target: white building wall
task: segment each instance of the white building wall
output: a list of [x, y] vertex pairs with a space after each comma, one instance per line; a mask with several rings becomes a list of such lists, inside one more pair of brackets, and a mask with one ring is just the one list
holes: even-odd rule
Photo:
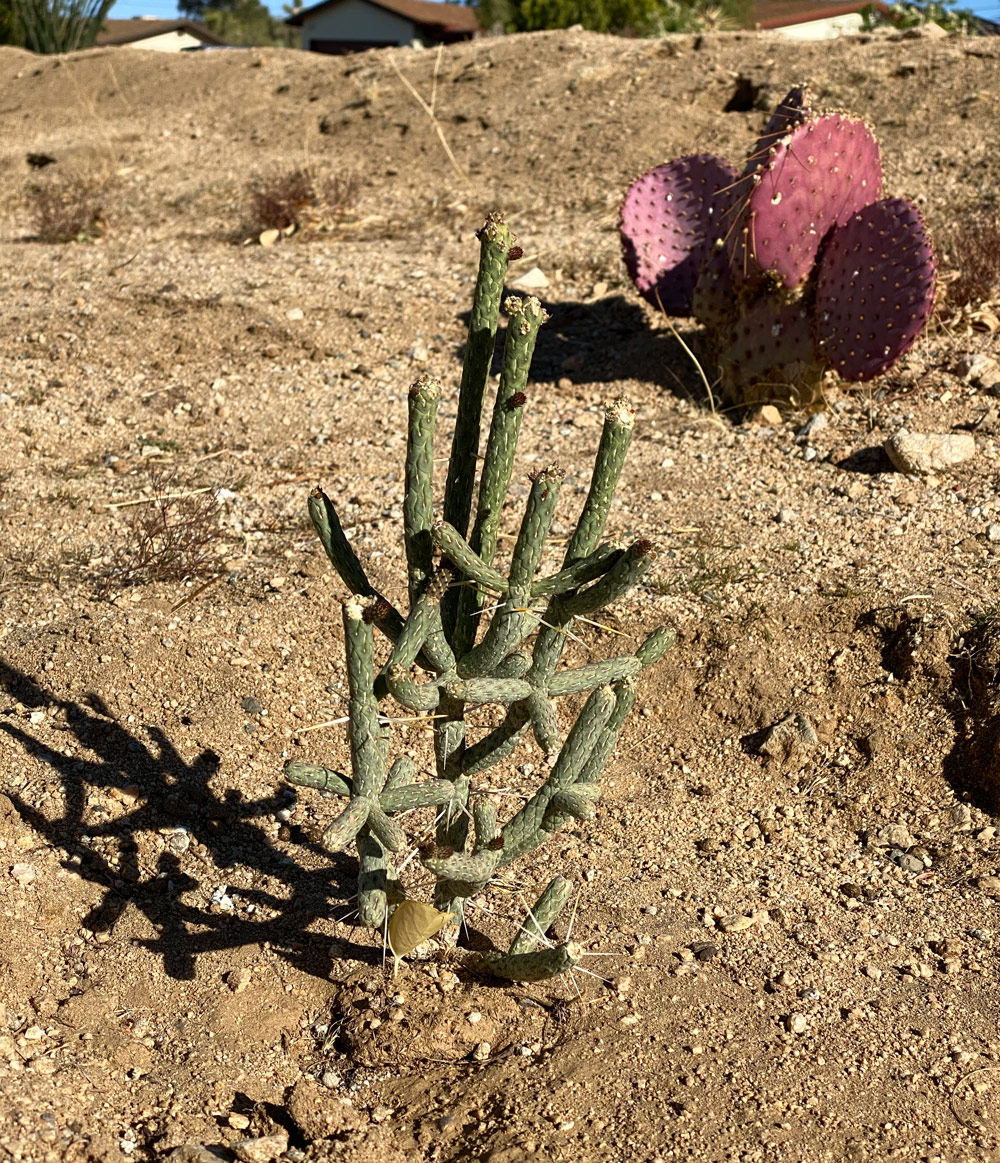
[[123, 47], [166, 52], [178, 52], [185, 49], [198, 47], [204, 43], [202, 40], [186, 31], [175, 30], [138, 40], [127, 42]]
[[770, 30], [786, 38], [805, 40], [824, 40], [859, 32], [863, 22], [860, 13], [851, 13], [845, 15], [811, 21]]
[[343, 0], [341, 4], [334, 5], [305, 20], [302, 27], [303, 48], [308, 50], [310, 41], [337, 41], [390, 42], [398, 45], [420, 47], [423, 42], [417, 37], [414, 25], [403, 17], [360, 0]]

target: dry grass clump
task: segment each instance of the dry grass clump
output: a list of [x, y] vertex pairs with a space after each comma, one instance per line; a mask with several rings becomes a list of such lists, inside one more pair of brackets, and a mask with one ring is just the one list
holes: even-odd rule
[[27, 186], [26, 197], [35, 239], [45, 243], [63, 243], [77, 241], [91, 241], [104, 235], [107, 228], [104, 207], [107, 192], [103, 183], [91, 178], [76, 176], [54, 177], [33, 182]]
[[947, 286], [947, 303], [954, 308], [975, 307], [1000, 300], [1000, 213], [994, 211], [973, 213], [956, 221], [954, 225], [942, 232], [942, 241], [948, 265], [958, 271], [958, 277]]
[[311, 227], [322, 228], [352, 208], [357, 200], [360, 184], [355, 175], [320, 178], [306, 169], [284, 170], [256, 176], [247, 186], [248, 214], [243, 233], [247, 235], [256, 235], [272, 230], [289, 233]]
[[214, 578], [221, 572], [218, 547], [224, 536], [221, 519], [224, 511], [217, 498], [217, 490], [210, 487], [192, 488], [180, 479], [175, 471], [150, 466], [150, 497], [125, 511], [126, 530], [123, 543], [116, 548], [102, 579], [101, 592], [106, 597], [113, 591], [140, 584]]

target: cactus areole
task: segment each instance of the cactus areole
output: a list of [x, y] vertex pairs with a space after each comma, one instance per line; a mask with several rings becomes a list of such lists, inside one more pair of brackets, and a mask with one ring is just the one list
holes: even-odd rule
[[707, 330], [726, 396], [737, 405], [776, 400], [807, 408], [819, 405], [826, 379], [866, 380], [885, 372], [911, 347], [927, 324], [934, 301], [936, 267], [932, 244], [917, 206], [902, 198], [884, 198], [880, 150], [873, 131], [863, 120], [842, 112], [820, 113], [811, 108], [806, 87], [797, 85], [778, 105], [739, 174], [722, 158], [701, 154], [663, 164], [638, 178], [627, 191], [621, 210], [621, 235], [626, 268], [641, 295], [668, 314], [694, 316]]
[[[479, 234], [481, 254], [445, 490], [439, 511], [433, 494], [435, 418], [443, 387], [429, 377], [417, 381], [409, 391], [403, 517], [408, 612], [405, 616], [375, 588], [346, 536], [332, 500], [319, 488], [309, 496], [309, 514], [320, 541], [350, 596], [341, 607], [349, 690], [350, 774], [298, 760], [286, 765], [285, 778], [295, 786], [331, 792], [347, 801], [318, 837], [330, 852], [354, 845], [358, 856], [358, 915], [362, 925], [387, 934], [394, 955], [403, 956], [398, 936], [406, 917], [460, 923], [467, 899], [480, 892], [514, 860], [527, 855], [564, 827], [594, 819], [602, 774], [633, 703], [637, 677], [673, 644], [672, 631], [656, 629], [628, 653], [578, 666], [560, 665], [573, 621], [612, 603], [638, 584], [653, 560], [653, 546], [644, 539], [626, 547], [604, 540], [605, 525], [634, 427], [634, 411], [623, 397], [608, 406], [588, 493], [559, 568], [539, 576], [565, 473], [551, 465], [533, 474], [512, 551], [499, 559], [500, 519], [512, 480], [519, 427], [530, 402], [526, 381], [536, 337], [546, 315], [537, 299], [509, 297], [502, 369], [487, 430], [478, 483], [475, 472], [507, 262], [520, 253], [501, 215], [491, 214]], [[540, 894], [508, 948], [475, 957], [475, 967], [509, 980], [536, 981], [573, 969], [583, 953], [576, 942], [549, 940], [546, 933], [574, 893], [570, 881], [557, 875]], [[543, 781], [506, 820], [499, 819], [487, 774], [503, 766], [530, 735], [547, 756]], [[433, 730], [435, 776], [419, 779], [414, 761], [405, 754], [390, 762], [390, 729], [380, 703], [389, 697]], [[400, 873], [417, 848], [423, 873], [434, 881], [434, 903], [418, 907]], [[435, 839], [416, 848], [400, 816], [424, 808]], [[556, 707], [559, 697], [590, 693], [566, 731]], [[698, 248], [707, 233], [700, 212], [689, 220], [687, 254]], [[469, 727], [464, 712], [471, 707], [493, 707], [493, 725]], [[376, 660], [375, 629], [390, 641], [386, 657]], [[710, 166], [683, 168], [689, 185], [697, 174], [721, 175]], [[395, 926], [391, 919], [405, 901], [408, 906]], [[685, 275], [691, 289], [696, 268]], [[678, 248], [671, 261], [686, 261]]]

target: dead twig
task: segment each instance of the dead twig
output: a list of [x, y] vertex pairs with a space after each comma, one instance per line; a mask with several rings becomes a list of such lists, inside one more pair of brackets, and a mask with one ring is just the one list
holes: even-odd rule
[[[469, 179], [459, 165], [448, 143], [437, 119], [432, 105], [429, 105], [400, 70], [393, 56], [389, 55], [389, 62], [399, 78], [406, 88], [430, 119], [445, 152], [457, 176], [467, 185], [471, 184]], [[436, 63], [432, 94], [432, 102], [436, 94], [437, 63]], [[440, 62], [440, 50], [437, 61]]]

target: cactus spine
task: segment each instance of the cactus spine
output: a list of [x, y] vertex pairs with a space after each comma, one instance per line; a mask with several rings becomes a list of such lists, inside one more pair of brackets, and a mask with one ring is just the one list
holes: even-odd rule
[[[626, 548], [603, 541], [605, 525], [634, 427], [634, 411], [623, 398], [608, 407], [588, 494], [559, 571], [537, 578], [564, 474], [553, 465], [534, 474], [513, 549], [507, 562], [496, 562], [502, 510], [512, 479], [532, 353], [545, 313], [537, 299], [509, 297], [503, 361], [476, 492], [475, 465], [507, 261], [518, 252], [503, 218], [493, 213], [480, 232], [480, 263], [443, 504], [438, 518], [432, 487], [435, 419], [442, 388], [433, 378], [419, 379], [409, 391], [403, 516], [408, 612], [405, 616], [376, 590], [342, 530], [333, 502], [318, 488], [309, 497], [309, 515], [327, 555], [351, 595], [342, 608], [349, 691], [350, 776], [310, 762], [291, 761], [284, 772], [289, 783], [345, 797], [347, 804], [322, 833], [322, 844], [334, 851], [356, 843], [359, 857], [359, 912], [361, 923], [379, 931], [405, 894], [395, 860], [411, 844], [398, 816], [416, 808], [438, 811], [435, 841], [420, 848], [420, 863], [435, 879], [434, 904], [460, 921], [467, 901], [516, 858], [530, 852], [571, 821], [592, 820], [599, 795], [599, 778], [634, 700], [634, 679], [673, 643], [670, 630], [655, 630], [634, 652], [575, 667], [559, 667], [571, 621], [619, 598], [637, 584], [652, 561], [652, 546], [644, 540]], [[572, 968], [582, 954], [575, 943], [547, 944], [543, 937], [572, 894], [571, 882], [556, 876], [539, 899], [509, 948], [479, 957], [481, 968], [511, 980], [540, 980]], [[508, 760], [530, 730], [547, 757], [547, 777], [521, 809], [501, 825], [482, 775]], [[413, 761], [404, 755], [389, 766], [389, 735], [378, 701], [388, 695], [412, 713], [432, 715], [436, 777], [419, 781]], [[472, 743], [466, 737], [466, 709], [489, 704], [501, 708], [498, 724]], [[556, 707], [558, 697], [591, 692], [564, 739]], [[386, 663], [376, 669], [374, 629], [391, 642]]]

